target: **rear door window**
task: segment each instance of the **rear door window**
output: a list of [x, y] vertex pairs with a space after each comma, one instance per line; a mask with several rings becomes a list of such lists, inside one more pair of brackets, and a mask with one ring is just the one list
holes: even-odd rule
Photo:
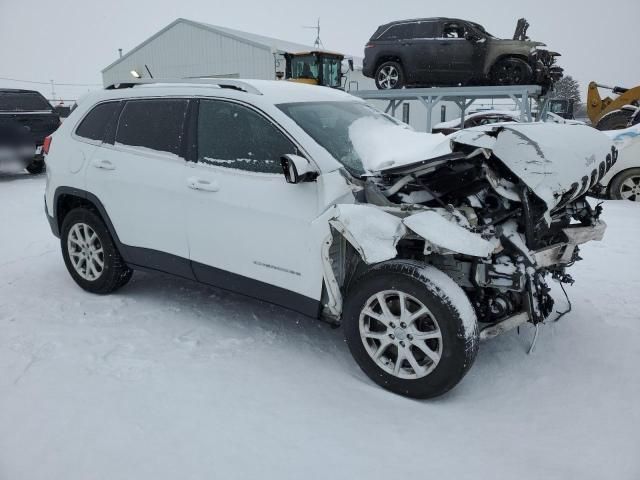
[[409, 39], [414, 38], [415, 27], [416, 23], [413, 22], [409, 23], [398, 24], [390, 27], [380, 36], [380, 40], [386, 40]]
[[116, 144], [147, 148], [155, 151], [166, 152], [177, 155], [181, 155], [181, 150], [188, 100], [184, 99], [149, 99], [145, 100], [131, 100], [126, 102], [119, 119], [115, 140]]
[[280, 157], [285, 154], [298, 153], [295, 145], [268, 119], [251, 109], [235, 103], [216, 100], [200, 100], [197, 131], [198, 137], [197, 159], [200, 163], [247, 171], [278, 174], [282, 173]]
[[108, 128], [114, 118], [115, 113], [118, 111], [120, 103], [116, 101], [114, 102], [108, 102], [99, 104], [90, 111], [81, 122], [76, 131], [76, 135], [93, 140], [102, 141], [104, 138]]
[[46, 110], [51, 111], [52, 107], [46, 99], [40, 94], [36, 92], [0, 92], [0, 111], [41, 111]]
[[437, 22], [431, 21], [427, 21], [423, 22], [417, 22], [415, 25], [414, 34], [414, 38], [437, 38], [439, 35], [439, 26]]

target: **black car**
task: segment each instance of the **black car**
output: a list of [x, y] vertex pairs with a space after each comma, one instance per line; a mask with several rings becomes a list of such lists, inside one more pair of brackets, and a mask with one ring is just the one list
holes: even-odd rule
[[379, 27], [366, 45], [363, 66], [364, 75], [375, 79], [378, 89], [393, 89], [409, 86], [507, 85], [538, 84], [546, 91], [562, 76], [562, 69], [555, 65], [555, 59], [559, 54], [540, 49], [543, 43], [531, 41], [525, 34], [529, 24], [523, 19], [519, 20], [514, 39], [508, 40], [499, 39], [490, 34], [479, 24], [464, 20], [449, 18], [427, 18], [391, 22]]
[[25, 168], [31, 173], [40, 173], [44, 168], [44, 162], [42, 148], [45, 138], [55, 131], [60, 124], [60, 118], [50, 103], [38, 91], [13, 89], [0, 89], [0, 164], [16, 164], [21, 168]]

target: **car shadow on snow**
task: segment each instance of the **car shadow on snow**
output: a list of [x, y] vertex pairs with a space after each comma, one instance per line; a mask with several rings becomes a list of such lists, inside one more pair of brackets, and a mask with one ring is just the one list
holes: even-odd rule
[[[331, 357], [336, 363], [337, 373], [349, 376], [360, 385], [356, 388], [384, 392], [369, 380], [352, 359], [340, 328], [334, 329], [329, 323], [302, 315], [287, 309], [219, 288], [203, 285], [192, 281], [158, 273], [136, 272], [130, 283], [116, 293], [130, 302], [156, 305], [159, 311], [173, 311], [174, 315], [164, 320], [171, 323], [172, 328], [180, 330], [179, 323], [184, 321], [185, 341], [190, 341], [189, 331], [203, 329], [210, 333], [197, 340], [205, 348], [207, 342], [218, 342], [217, 336], [231, 338], [268, 338], [274, 348], [286, 348], [294, 363], [299, 355], [318, 357]], [[474, 365], [465, 379], [455, 388], [440, 398], [427, 400], [431, 403], [474, 397], [473, 391], [486, 392], [487, 377], [495, 379], [498, 370], [500, 376], [510, 374], [504, 370], [518, 371], [518, 357], [523, 364], [530, 358], [526, 354], [531, 332], [527, 329], [517, 336], [516, 331], [482, 344]], [[404, 399], [413, 402], [417, 400]]]
[[158, 307], [179, 314], [170, 321], [179, 322], [183, 318], [188, 319], [189, 325], [195, 323], [210, 329], [232, 329], [232, 332], [222, 331], [237, 335], [251, 335], [253, 329], [260, 329], [272, 338], [289, 342], [301, 342], [316, 352], [330, 352], [332, 355], [339, 351], [350, 362], [350, 356], [343, 339], [341, 330], [322, 320], [311, 318], [290, 310], [237, 293], [160, 273], [135, 272], [132, 281], [116, 293], [131, 301], [158, 304]]
[[38, 179], [44, 175], [44, 173], [40, 174], [30, 174], [27, 172], [17, 172], [13, 171], [9, 172], [0, 170], [0, 183], [16, 181], [20, 181], [32, 179]]

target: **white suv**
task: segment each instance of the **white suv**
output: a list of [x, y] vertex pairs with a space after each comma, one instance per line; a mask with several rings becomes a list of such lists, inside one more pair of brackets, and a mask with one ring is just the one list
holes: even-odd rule
[[443, 394], [457, 384], [472, 364], [480, 341], [527, 322], [540, 323], [552, 313], [553, 301], [545, 280], [572, 281], [564, 269], [578, 259], [578, 243], [601, 238], [605, 227], [583, 196], [616, 161], [616, 151], [604, 135], [588, 127], [541, 124], [525, 124], [465, 130], [453, 137], [417, 133], [342, 91], [282, 81], [203, 80], [190, 82], [125, 85], [89, 95], [46, 143], [47, 185], [44, 205], [53, 233], [60, 238], [64, 261], [73, 279], [87, 291], [105, 294], [125, 285], [135, 269], [166, 272], [254, 297], [343, 326], [348, 346], [360, 367], [376, 383], [399, 394], [422, 398]]

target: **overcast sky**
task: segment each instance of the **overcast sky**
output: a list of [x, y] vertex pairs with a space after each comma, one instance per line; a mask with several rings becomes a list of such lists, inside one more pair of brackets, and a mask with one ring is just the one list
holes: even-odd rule
[[[364, 45], [377, 26], [392, 20], [420, 17], [447, 16], [469, 19], [480, 23], [495, 36], [511, 38], [518, 18], [526, 17], [530, 23], [529, 35], [534, 39], [546, 42], [551, 49], [563, 53], [559, 63], [585, 86], [591, 80], [624, 86], [640, 85], [640, 54], [637, 49], [640, 0], [616, 0], [613, 5], [573, 0], [510, 0], [457, 0], [453, 1], [405, 0], [388, 1], [300, 0], [108, 0], [0, 0], [0, 77], [4, 77], [43, 82], [101, 84], [101, 69], [117, 59], [118, 47], [127, 52], [178, 17], [219, 25], [312, 45], [316, 32], [302, 28], [321, 18], [321, 38], [326, 48], [362, 57]], [[91, 87], [58, 85], [55, 90], [58, 97], [76, 98]], [[51, 97], [51, 86], [0, 80], [0, 87], [36, 88]]]

